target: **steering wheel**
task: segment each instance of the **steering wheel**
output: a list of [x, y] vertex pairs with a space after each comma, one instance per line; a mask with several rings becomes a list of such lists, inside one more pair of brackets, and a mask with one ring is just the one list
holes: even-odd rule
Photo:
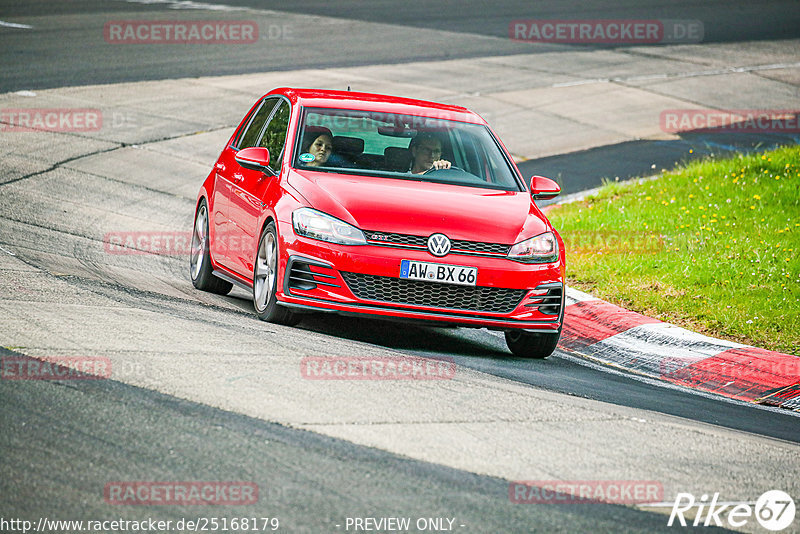
[[448, 168], [443, 168], [439, 169], [432, 167], [421, 174], [425, 175], [432, 172], [438, 171], [442, 171], [453, 170], [465, 172], [460, 168], [456, 166], [452, 165]]

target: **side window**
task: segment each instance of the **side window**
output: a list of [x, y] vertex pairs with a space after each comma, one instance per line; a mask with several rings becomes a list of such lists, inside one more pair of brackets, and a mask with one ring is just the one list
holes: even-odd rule
[[256, 146], [257, 141], [265, 123], [276, 104], [280, 100], [273, 98], [269, 99], [265, 99], [262, 104], [253, 115], [249, 123], [244, 130], [236, 146], [240, 149]]
[[285, 101], [281, 101], [273, 114], [272, 118], [266, 128], [259, 144], [259, 146], [266, 148], [269, 152], [270, 162], [270, 168], [276, 172], [279, 170], [285, 143], [290, 115], [289, 105]]

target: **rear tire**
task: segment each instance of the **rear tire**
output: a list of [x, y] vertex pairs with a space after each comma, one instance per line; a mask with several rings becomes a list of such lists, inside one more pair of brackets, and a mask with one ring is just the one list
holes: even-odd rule
[[204, 198], [199, 205], [195, 217], [190, 256], [190, 277], [195, 288], [221, 295], [227, 295], [233, 287], [231, 283], [214, 276], [211, 262], [208, 225], [208, 208]]
[[260, 238], [254, 265], [253, 286], [253, 303], [258, 318], [265, 321], [290, 326], [295, 325], [300, 321], [301, 317], [278, 303], [276, 296], [278, 279], [279, 253], [277, 231], [274, 223], [270, 222], [265, 228]]
[[505, 338], [508, 347], [515, 356], [523, 358], [545, 359], [552, 354], [558, 343], [560, 336], [560, 332], [555, 334], [547, 333], [533, 333], [520, 330], [505, 331]]

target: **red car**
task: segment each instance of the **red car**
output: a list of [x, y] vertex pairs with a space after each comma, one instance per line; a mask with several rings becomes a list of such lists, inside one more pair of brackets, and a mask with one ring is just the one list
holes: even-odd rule
[[195, 288], [225, 295], [235, 284], [252, 292], [256, 314], [263, 320], [292, 325], [306, 312], [325, 311], [454, 326], [481, 327], [504, 331], [510, 351], [520, 357], [545, 358], [553, 352], [559, 339], [563, 319], [565, 258], [563, 241], [533, 200], [557, 196], [560, 186], [545, 177], [533, 176], [530, 191], [505, 147], [480, 116], [462, 107], [381, 95], [340, 91], [278, 88], [258, 100], [239, 124], [198, 193], [190, 270]]

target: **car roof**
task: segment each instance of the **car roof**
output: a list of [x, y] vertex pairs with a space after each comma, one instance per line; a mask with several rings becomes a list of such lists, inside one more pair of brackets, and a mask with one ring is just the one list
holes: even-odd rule
[[268, 95], [282, 94], [287, 97], [292, 103], [307, 107], [362, 110], [425, 116], [431, 116], [442, 119], [481, 124], [485, 124], [484, 120], [477, 114], [464, 107], [396, 96], [362, 92], [319, 89], [306, 89], [282, 87], [271, 90]]

